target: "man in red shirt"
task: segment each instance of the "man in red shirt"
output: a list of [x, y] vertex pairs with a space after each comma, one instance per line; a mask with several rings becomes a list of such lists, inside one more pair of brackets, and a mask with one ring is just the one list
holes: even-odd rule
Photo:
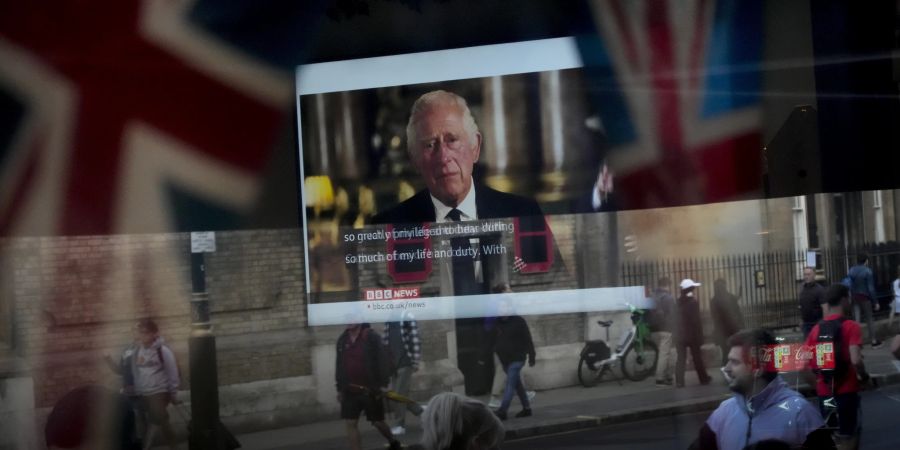
[[850, 307], [849, 289], [841, 284], [834, 284], [825, 291], [823, 307], [824, 319], [813, 327], [807, 338], [806, 344], [812, 346], [827, 341], [827, 335], [834, 336], [834, 370], [817, 370], [817, 357], [810, 360], [810, 367], [816, 371], [816, 388], [822, 413], [827, 422], [830, 411], [836, 411], [839, 430], [836, 439], [842, 445], [838, 448], [858, 448], [860, 427], [859, 420], [860, 398], [858, 393], [861, 383], [869, 378], [864, 366], [861, 351], [861, 329], [859, 323], [845, 317]]

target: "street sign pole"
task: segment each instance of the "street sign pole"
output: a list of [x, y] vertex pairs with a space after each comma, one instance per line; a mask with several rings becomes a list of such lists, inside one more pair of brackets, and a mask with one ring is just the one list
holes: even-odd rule
[[222, 442], [223, 437], [218, 434], [219, 408], [216, 352], [216, 344], [210, 317], [209, 297], [206, 288], [205, 252], [215, 252], [215, 235], [212, 231], [203, 233], [191, 233], [191, 278], [192, 282], [191, 311], [192, 322], [189, 343], [191, 402], [192, 423], [189, 439], [189, 449], [194, 450], [219, 449], [223, 447]]

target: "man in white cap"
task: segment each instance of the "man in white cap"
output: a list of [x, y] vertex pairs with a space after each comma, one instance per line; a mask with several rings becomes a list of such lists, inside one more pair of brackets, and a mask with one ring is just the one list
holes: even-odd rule
[[710, 383], [711, 377], [707, 374], [701, 352], [701, 347], [703, 340], [703, 334], [699, 303], [694, 289], [702, 284], [689, 279], [683, 279], [680, 284], [681, 294], [677, 301], [678, 323], [675, 339], [677, 351], [676, 370], [676, 387], [683, 387], [685, 380], [687, 350], [690, 349], [694, 368], [697, 373], [700, 384], [706, 385]]

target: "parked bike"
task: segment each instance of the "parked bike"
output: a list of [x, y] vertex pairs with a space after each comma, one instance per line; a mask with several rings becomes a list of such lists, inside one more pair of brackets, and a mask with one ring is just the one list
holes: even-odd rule
[[609, 333], [609, 327], [615, 322], [611, 321], [597, 321], [598, 325], [606, 329], [606, 340], [593, 340], [587, 342], [581, 352], [578, 368], [578, 379], [583, 386], [588, 387], [596, 385], [607, 372], [611, 373], [614, 366], [618, 363], [624, 377], [633, 381], [640, 381], [655, 373], [659, 352], [657, 347], [650, 338], [650, 330], [644, 318], [644, 311], [630, 304], [625, 304], [630, 308], [632, 325], [627, 332], [621, 335], [614, 353], [606, 342], [610, 340]]

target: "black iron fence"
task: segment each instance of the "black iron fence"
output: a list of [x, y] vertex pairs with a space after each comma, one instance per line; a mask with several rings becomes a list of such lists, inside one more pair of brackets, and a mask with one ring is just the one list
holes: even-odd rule
[[[807, 252], [770, 252], [763, 253], [700, 258], [626, 262], [622, 264], [622, 278], [625, 285], [642, 285], [652, 289], [660, 278], [667, 277], [671, 280], [673, 292], [678, 292], [678, 283], [687, 277], [703, 284], [699, 289], [699, 297], [703, 310], [708, 313], [710, 300], [714, 294], [714, 284], [716, 280], [724, 280], [726, 289], [738, 297], [746, 327], [762, 326], [772, 328], [794, 327], [800, 321], [797, 297], [802, 281], [802, 272], [807, 263]], [[870, 244], [847, 251], [840, 249], [818, 251], [816, 268], [823, 284], [842, 281], [860, 253], [865, 253], [869, 256], [870, 266], [875, 276], [876, 290], [883, 306], [887, 305], [893, 297], [891, 283], [896, 279], [900, 260], [900, 243], [892, 242], [883, 244]], [[888, 308], [882, 308], [881, 314], [885, 314]]]
[[702, 284], [698, 291], [703, 310], [709, 312], [709, 302], [714, 294], [714, 284], [716, 280], [724, 280], [726, 289], [739, 298], [738, 302], [744, 317], [744, 326], [751, 327], [757, 326], [778, 327], [795, 326], [799, 321], [799, 312], [796, 299], [803, 268], [806, 263], [806, 254], [786, 252], [773, 252], [762, 254], [749, 254], [707, 258], [627, 262], [622, 265], [623, 282], [627, 285], [642, 285], [654, 288], [660, 278], [667, 277], [671, 280], [673, 292], [678, 292], [678, 284], [682, 279], [689, 278]]

